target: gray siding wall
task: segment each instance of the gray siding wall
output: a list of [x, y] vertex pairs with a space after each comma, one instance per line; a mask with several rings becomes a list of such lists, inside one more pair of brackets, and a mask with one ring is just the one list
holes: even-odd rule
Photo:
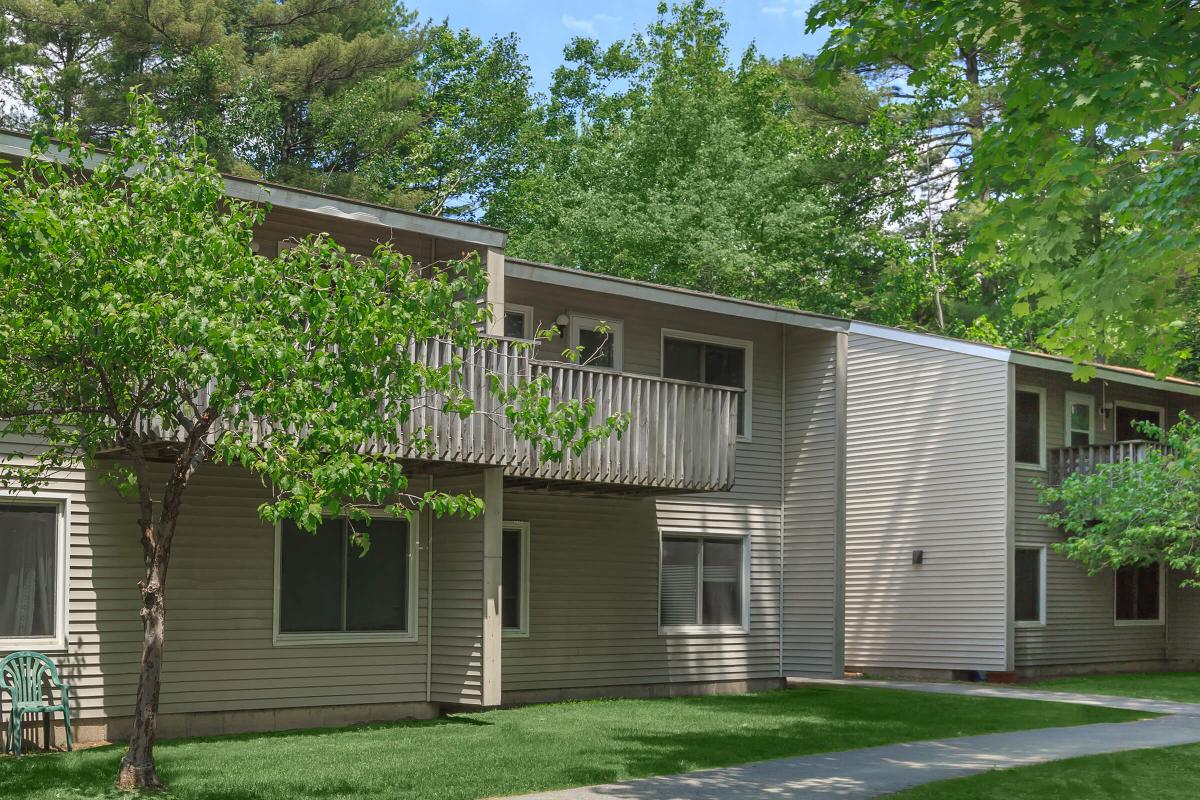
[[[1007, 666], [1007, 365], [998, 361], [853, 333], [849, 342], [846, 545], [846, 666], [872, 668], [1006, 670]], [[913, 549], [923, 549], [926, 562], [919, 566], [911, 564]]]
[[[273, 646], [274, 530], [259, 520], [256, 507], [267, 498], [259, 481], [242, 470], [206, 465], [186, 494], [168, 577], [166, 643], [160, 713], [273, 709], [368, 703], [425, 702], [425, 564], [421, 566], [418, 616], [420, 641], [393, 644], [281, 647]], [[83, 719], [129, 716], [133, 708], [142, 643], [137, 584], [141, 576], [141, 552], [136, 524], [136, 509], [90, 471], [75, 468], [52, 482], [46, 492], [71, 497], [68, 645], [66, 651], [51, 651], [71, 685], [76, 714]]]
[[787, 334], [785, 375], [786, 389], [784, 452], [783, 630], [783, 657], [785, 674], [793, 676], [842, 674], [842, 574], [844, 551], [845, 518], [842, 506], [845, 487], [845, 336], [793, 329]]
[[[661, 375], [661, 330], [670, 329], [751, 341], [753, 346], [752, 439], [738, 443], [736, 484], [731, 492], [647, 500], [506, 495], [506, 518], [531, 523], [531, 636], [504, 640], [504, 687], [506, 692], [672, 681], [757, 679], [780, 676], [780, 546], [782, 435], [782, 326], [511, 278], [506, 284], [506, 300], [534, 308], [534, 326], [549, 327], [559, 314], [573, 312], [624, 323], [623, 367], [626, 372]], [[663, 635], [658, 632], [658, 540], [662, 528], [750, 537], [750, 624], [748, 632], [731, 635]], [[836, 501], [832, 491], [811, 495], [806, 513], [818, 527], [831, 518]], [[797, 629], [797, 636], [814, 635], [813, 643], [797, 642], [815, 652], [829, 647], [831, 632]], [[554, 358], [567, 344], [558, 338], [542, 347], [541, 357]], [[818, 416], [813, 428], [833, 425], [833, 415]], [[816, 347], [829, 356], [832, 333]], [[830, 545], [820, 542], [818, 558], [825, 558]], [[818, 481], [819, 466], [813, 464], [810, 473]]]
[[[1200, 602], [1183, 592], [1170, 592], [1167, 609], [1168, 625], [1115, 625], [1114, 620], [1114, 585], [1111, 570], [1090, 577], [1084, 568], [1048, 549], [1046, 584], [1046, 626], [1015, 628], [1015, 655], [1017, 668], [1134, 663], [1161, 660], [1167, 657], [1167, 627], [1175, 628], [1175, 617], [1180, 615], [1178, 637], [1181, 647], [1190, 640], [1188, 628], [1194, 628], [1198, 610], [1185, 608], [1182, 604]], [[1066, 441], [1065, 392], [1093, 395], [1097, 412], [1094, 441], [1101, 443], [1114, 441], [1113, 420], [1106, 422], [1099, 412], [1102, 402], [1129, 401], [1166, 407], [1168, 424], [1176, 419], [1181, 408], [1195, 414], [1196, 399], [1098, 379], [1087, 383], [1074, 382], [1067, 373], [1017, 366], [1016, 385], [1042, 387], [1046, 392], [1046, 427], [1047, 447], [1062, 447]], [[1015, 467], [1015, 543], [1050, 544], [1062, 540], [1062, 534], [1047, 527], [1039, 518], [1049, 508], [1039, 502], [1035, 480], [1046, 480], [1045, 471], [1019, 466]]]
[[[455, 516], [433, 519], [430, 540], [432, 551], [432, 629], [430, 685], [432, 701], [479, 706], [483, 701], [484, 641], [484, 521], [481, 515], [473, 519]], [[460, 494], [471, 493], [481, 498], [485, 492], [482, 473], [458, 477], [440, 479], [434, 483], [438, 490]]]

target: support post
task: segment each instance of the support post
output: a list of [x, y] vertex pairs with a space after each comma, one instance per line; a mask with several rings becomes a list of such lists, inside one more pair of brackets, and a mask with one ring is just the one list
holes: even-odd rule
[[501, 606], [504, 503], [503, 505], [503, 468], [488, 468], [484, 471], [483, 570], [483, 607], [481, 701], [483, 706], [495, 706], [501, 704], [501, 688], [502, 666], [501, 656], [502, 640], [502, 621]]
[[491, 336], [501, 336], [504, 332], [505, 297], [505, 280], [504, 269], [505, 257], [503, 248], [488, 247], [485, 255], [488, 280], [487, 303], [492, 315], [486, 331]]

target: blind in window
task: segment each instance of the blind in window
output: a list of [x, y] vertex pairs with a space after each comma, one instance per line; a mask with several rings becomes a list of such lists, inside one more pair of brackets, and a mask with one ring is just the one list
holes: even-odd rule
[[695, 625], [698, 620], [699, 569], [700, 543], [694, 539], [676, 539], [664, 538], [663, 545], [660, 602], [661, 624], [665, 626], [680, 625]]

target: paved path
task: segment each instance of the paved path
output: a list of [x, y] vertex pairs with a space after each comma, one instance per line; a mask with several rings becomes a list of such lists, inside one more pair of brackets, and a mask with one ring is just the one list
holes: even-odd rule
[[[778, 798], [782, 800], [879, 797], [922, 784], [995, 770], [1083, 756], [1196, 743], [1200, 743], [1200, 705], [957, 684], [934, 684], [855, 680], [853, 684], [918, 691], [1068, 702], [1169, 714], [1155, 719], [1124, 723], [1107, 723], [907, 743], [841, 752], [775, 760], [746, 765], [523, 796], [522, 800], [747, 800], [751, 798]], [[846, 681], [812, 681], [845, 685]]]

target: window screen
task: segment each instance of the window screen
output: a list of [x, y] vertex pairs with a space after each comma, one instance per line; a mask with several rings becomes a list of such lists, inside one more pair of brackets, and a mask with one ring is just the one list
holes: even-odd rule
[[[746, 352], [744, 348], [670, 337], [663, 337], [663, 377], [744, 389], [747, 385], [746, 364]], [[744, 397], [737, 397], [737, 431], [740, 436], [745, 434], [745, 418]]]
[[1160, 569], [1157, 564], [1146, 566], [1130, 566], [1119, 568], [1116, 573], [1115, 584], [1115, 601], [1116, 619], [1122, 621], [1157, 621], [1160, 617]]
[[48, 637], [56, 635], [57, 603], [57, 540], [58, 508], [54, 505], [15, 504], [0, 504], [0, 638], [27, 638]]
[[660, 595], [660, 616], [662, 626], [698, 625], [715, 626], [736, 626], [742, 624], [744, 590], [742, 577], [744, 540], [673, 536], [663, 538]]
[[280, 538], [280, 586], [279, 631], [285, 633], [404, 632], [408, 624], [408, 563], [410, 539], [408, 521], [377, 519], [369, 525], [370, 547], [364, 555], [350, 540], [349, 523], [343, 519], [326, 519], [314, 534], [299, 530], [292, 522], [282, 522]]
[[1015, 583], [1014, 590], [1014, 620], [1020, 622], [1040, 622], [1042, 617], [1042, 548], [1029, 548], [1019, 547], [1015, 549], [1014, 572]]
[[1041, 441], [1041, 408], [1040, 395], [1034, 392], [1017, 390], [1015, 394], [1015, 459], [1018, 463], [1040, 465], [1043, 445]]
[[521, 630], [523, 626], [522, 592], [524, 576], [522, 574], [524, 567], [524, 532], [518, 528], [507, 528], [503, 530], [502, 553], [502, 580], [501, 603], [502, 629]]

